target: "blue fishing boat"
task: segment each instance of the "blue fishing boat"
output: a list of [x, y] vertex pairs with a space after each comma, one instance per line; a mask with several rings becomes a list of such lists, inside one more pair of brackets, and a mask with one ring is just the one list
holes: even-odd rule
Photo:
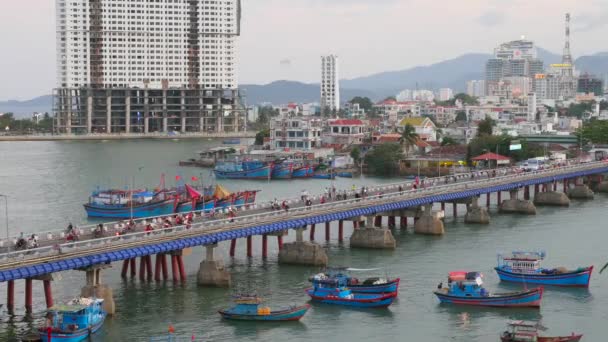
[[442, 303], [478, 306], [505, 307], [540, 307], [543, 291], [542, 287], [532, 289], [519, 292], [507, 293], [500, 293], [492, 294], [483, 287], [482, 275], [478, 272], [472, 272], [459, 271], [455, 272], [450, 272], [448, 279], [448, 287], [444, 288], [442, 283], [439, 284], [438, 289], [434, 293]]
[[329, 179], [329, 180], [337, 178], [336, 177], [336, 173], [314, 173], [312, 176], [312, 178], [317, 179]]
[[[89, 202], [84, 204], [85, 211], [89, 217], [112, 218], [140, 218], [152, 216], [168, 215], [175, 212], [175, 200], [170, 193], [164, 192], [155, 193], [147, 191], [129, 193], [128, 191], [119, 192], [115, 190], [95, 193], [90, 197]], [[122, 194], [127, 192], [127, 195]]]
[[544, 252], [515, 251], [508, 255], [498, 254], [498, 264], [495, 269], [501, 281], [517, 282], [548, 285], [572, 287], [588, 287], [593, 269], [593, 266], [585, 267], [580, 267], [576, 269], [570, 270], [563, 267], [555, 268], [545, 268], [541, 267], [541, 263], [546, 256]]
[[297, 166], [299, 167], [295, 167], [292, 174], [292, 178], [307, 178], [311, 177], [314, 172], [314, 170], [312, 166]]
[[238, 296], [235, 300], [236, 306], [228, 309], [217, 311], [224, 319], [235, 320], [271, 321], [293, 321], [300, 320], [306, 313], [310, 307], [310, 305], [294, 306], [284, 309], [274, 311], [267, 307], [259, 306], [263, 303], [262, 299], [256, 296]]
[[257, 161], [250, 161], [246, 162], [218, 162], [214, 169], [215, 178], [222, 179], [269, 179], [272, 171], [273, 165], [264, 163]]
[[46, 322], [46, 326], [38, 328], [41, 341], [46, 342], [55, 341], [72, 342], [83, 341], [99, 330], [103, 324], [107, 313], [102, 309], [103, 300], [91, 298], [80, 298], [70, 302], [66, 305], [55, 305], [48, 310]]
[[330, 304], [367, 308], [376, 308], [387, 307], [392, 304], [397, 296], [397, 292], [383, 293], [354, 293], [348, 286], [348, 278], [344, 276], [332, 278], [332, 281], [320, 281], [313, 279], [313, 287], [305, 291], [310, 296], [313, 301]]
[[338, 172], [337, 175], [338, 177], [347, 178], [353, 178], [353, 173], [351, 172]]
[[271, 178], [274, 179], [290, 179], [292, 178], [293, 168], [294, 167], [293, 163], [285, 162], [281, 163], [276, 163], [273, 165]]
[[312, 282], [314, 280], [321, 282], [335, 282], [335, 279], [339, 277], [347, 277], [347, 286], [352, 292], [359, 293], [398, 293], [400, 278], [392, 279], [380, 277], [370, 277], [362, 280], [344, 273], [350, 271], [373, 271], [369, 270], [352, 268], [328, 268], [323, 272], [315, 275], [308, 280]]
[[240, 138], [227, 138], [222, 141], [223, 144], [240, 144], [241, 142]]

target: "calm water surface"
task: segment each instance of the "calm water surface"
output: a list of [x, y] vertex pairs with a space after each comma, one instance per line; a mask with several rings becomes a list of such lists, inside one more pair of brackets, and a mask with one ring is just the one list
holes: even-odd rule
[[[221, 244], [219, 253], [232, 273], [234, 289], [211, 289], [196, 286], [197, 265], [203, 258], [203, 248], [197, 248], [186, 258], [187, 284], [142, 283], [137, 280], [121, 280], [119, 265], [103, 273], [103, 281], [113, 288], [118, 312], [92, 341], [148, 341], [150, 336], [163, 334], [171, 323], [187, 342], [193, 334], [197, 341], [263, 340], [268, 341], [366, 341], [495, 341], [509, 319], [542, 319], [549, 335], [568, 334], [574, 330], [585, 333], [584, 341], [605, 341], [608, 333], [608, 300], [607, 275], [594, 273], [590, 289], [547, 289], [541, 310], [481, 309], [439, 305], [432, 292], [449, 270], [466, 269], [484, 271], [486, 287], [492, 291], [518, 290], [519, 286], [500, 283], [492, 270], [497, 252], [518, 249], [545, 249], [548, 254], [547, 266], [582, 266], [592, 264], [598, 267], [608, 258], [606, 213], [608, 198], [598, 194], [595, 201], [576, 201], [567, 209], [541, 208], [534, 217], [498, 215], [492, 207], [492, 223], [488, 226], [465, 225], [460, 218], [446, 218], [446, 234], [441, 237], [418, 236], [407, 230], [393, 230], [398, 245], [395, 251], [350, 249], [348, 245], [352, 225], [345, 223], [346, 241], [342, 244], [337, 241], [337, 226], [333, 229], [331, 242], [325, 243], [323, 229], [317, 229], [317, 240], [327, 247], [331, 264], [364, 268], [385, 267], [388, 274], [402, 278], [399, 298], [388, 310], [360, 310], [315, 304], [301, 322], [284, 324], [256, 324], [222, 321], [216, 311], [231, 304], [230, 296], [234, 291], [256, 289], [267, 298], [271, 307], [305, 303], [308, 299], [302, 290], [308, 286], [307, 277], [318, 270], [313, 267], [279, 266], [276, 261], [277, 249], [275, 238], [269, 239], [269, 259], [261, 260], [261, 239], [254, 237], [254, 258], [245, 257], [245, 240], [238, 241], [236, 258], [229, 258], [227, 243]], [[178, 160], [193, 157], [196, 151], [219, 144], [213, 141], [186, 141], [73, 142], [0, 142], [0, 192], [9, 196], [10, 229], [13, 235], [21, 231], [42, 231], [64, 227], [68, 221], [78, 224], [87, 222], [82, 204], [96, 187], [115, 186], [126, 187], [134, 177], [137, 187], [158, 185], [160, 173], [166, 173], [167, 185], [172, 185], [175, 174], [189, 180], [191, 176], [202, 177], [207, 184], [214, 182], [207, 169], [178, 168]], [[260, 200], [299, 195], [302, 189], [320, 193], [331, 182], [322, 180], [297, 180], [293, 181], [231, 181], [221, 183], [230, 190], [261, 189]], [[13, 340], [38, 324], [45, 311], [41, 284], [34, 282], [34, 319], [23, 317], [23, 280], [16, 284], [17, 316], [10, 318], [3, 312], [0, 327], [0, 342]], [[61, 273], [61, 278], [52, 283], [55, 301], [62, 302], [78, 294], [84, 283], [84, 273], [74, 271]], [[355, 184], [387, 183], [395, 180], [367, 178], [363, 179], [336, 179], [337, 188], [348, 188]], [[0, 302], [5, 303], [6, 287], [3, 283], [0, 287]], [[3, 210], [0, 230], [4, 236]], [[286, 242], [295, 238], [292, 231]], [[464, 206], [458, 212], [464, 216]]]

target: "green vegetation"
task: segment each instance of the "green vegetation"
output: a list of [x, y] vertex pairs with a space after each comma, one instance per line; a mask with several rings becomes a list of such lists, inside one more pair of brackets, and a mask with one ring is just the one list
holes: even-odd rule
[[458, 142], [452, 138], [450, 137], [444, 137], [441, 142], [441, 146], [447, 146], [458, 145]]
[[279, 115], [279, 110], [275, 109], [271, 106], [263, 106], [258, 108], [258, 116], [256, 121], [253, 125], [255, 130], [261, 130], [267, 128], [272, 117], [275, 117]]
[[478, 105], [479, 103], [477, 98], [469, 95], [465, 93], [458, 93], [452, 99], [445, 101], [440, 101], [436, 100], [435, 103], [440, 106], [455, 106], [457, 100], [461, 100], [459, 101], [464, 105]]
[[495, 121], [488, 116], [485, 116], [487, 117], [483, 120], [479, 122], [478, 127], [477, 136], [480, 137], [484, 135], [492, 135], [493, 133], [493, 128], [496, 124]]
[[390, 96], [386, 97], [383, 101], [396, 101], [396, 97], [394, 96]]
[[358, 146], [354, 146], [350, 153], [350, 157], [354, 159], [355, 164], [357, 164], [360, 162], [361, 156], [361, 152]]
[[5, 132], [18, 133], [48, 133], [52, 132], [53, 124], [53, 118], [46, 112], [41, 120], [37, 123], [31, 119], [15, 119], [13, 113], [6, 113], [0, 117], [0, 129]]
[[525, 160], [534, 157], [543, 156], [545, 152], [543, 146], [535, 144], [530, 144], [524, 140], [519, 140], [522, 146], [521, 150], [510, 151], [511, 141], [517, 139], [507, 135], [502, 135], [500, 136], [484, 134], [473, 139], [469, 144], [467, 148], [467, 161], [471, 166], [470, 159], [479, 155], [490, 152], [510, 157], [517, 161]]
[[266, 138], [270, 137], [270, 132], [269, 128], [265, 128], [256, 133], [254, 145], [263, 145], [264, 143], [264, 138]]
[[466, 122], [468, 121], [467, 116], [465, 111], [457, 111], [455, 121], [458, 122]]
[[418, 134], [416, 132], [415, 128], [410, 124], [406, 124], [400, 138], [400, 143], [405, 146], [406, 154], [408, 153], [410, 146], [414, 145], [419, 138]]
[[371, 173], [378, 175], [392, 175], [397, 174], [399, 162], [403, 157], [402, 147], [398, 144], [394, 143], [388, 143], [376, 146], [371, 151], [366, 153], [364, 160]]
[[371, 99], [367, 97], [363, 97], [357, 96], [355, 97], [349, 101], [351, 104], [355, 104], [355, 103], [359, 104], [360, 108], [364, 109], [366, 113], [371, 112], [373, 107], [373, 103]]
[[574, 117], [576, 117], [580, 119], [582, 118], [584, 113], [587, 112], [592, 112], [595, 105], [595, 101], [590, 101], [592, 102], [582, 102], [577, 104], [571, 103], [569, 107], [566, 110], [567, 116]]
[[[584, 144], [590, 142], [596, 144], [608, 144], [608, 121], [598, 120], [594, 119], [589, 122], [584, 124], [582, 130], [582, 139]], [[576, 134], [579, 139], [581, 138], [581, 130], [579, 129]]]

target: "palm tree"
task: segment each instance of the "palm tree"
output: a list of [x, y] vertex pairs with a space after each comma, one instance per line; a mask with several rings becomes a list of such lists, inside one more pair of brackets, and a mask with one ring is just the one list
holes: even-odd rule
[[416, 132], [414, 127], [410, 124], [406, 124], [399, 140], [401, 144], [405, 146], [406, 156], [408, 155], [409, 149], [409, 148], [417, 142], [419, 138], [419, 136]]

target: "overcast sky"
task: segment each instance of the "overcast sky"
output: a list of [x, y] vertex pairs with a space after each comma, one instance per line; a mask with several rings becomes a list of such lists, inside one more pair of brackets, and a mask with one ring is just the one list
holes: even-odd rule
[[[389, 70], [399, 70], [449, 59], [468, 52], [489, 52], [501, 42], [516, 39], [523, 35], [545, 48], [561, 54], [564, 32], [563, 25], [565, 12], [572, 12], [572, 50], [574, 57], [607, 50], [606, 39], [608, 35], [608, 7], [605, 0], [430, 0], [242, 0], [244, 9], [239, 51], [240, 61], [240, 83], [266, 83], [280, 79], [316, 82], [319, 77], [320, 54], [336, 53], [340, 56], [340, 72], [342, 78], [351, 78]], [[55, 41], [54, 0], [3, 0], [0, 13], [0, 99], [26, 99], [50, 93], [55, 84]]]

